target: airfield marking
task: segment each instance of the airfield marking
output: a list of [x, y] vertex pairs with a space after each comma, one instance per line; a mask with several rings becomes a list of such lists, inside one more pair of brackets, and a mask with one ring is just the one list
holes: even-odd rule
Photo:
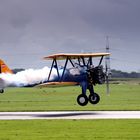
[[140, 119], [140, 111], [52, 111], [54, 112], [50, 111], [52, 112], [0, 112], [0, 120], [19, 120], [36, 119]]

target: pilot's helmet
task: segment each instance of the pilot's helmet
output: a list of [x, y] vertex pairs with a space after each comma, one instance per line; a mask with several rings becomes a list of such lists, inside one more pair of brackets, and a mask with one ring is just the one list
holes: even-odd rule
[[94, 65], [90, 65], [89, 68], [92, 69], [94, 68]]

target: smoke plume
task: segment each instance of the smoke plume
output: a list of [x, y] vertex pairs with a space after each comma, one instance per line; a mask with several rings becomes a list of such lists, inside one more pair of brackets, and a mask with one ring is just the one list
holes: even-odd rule
[[[35, 69], [37, 70], [32, 69], [28, 69], [24, 71], [19, 72], [15, 74], [5, 73], [1, 73], [0, 76], [0, 88], [9, 87], [18, 87], [31, 86], [37, 84], [42, 83], [48, 80], [48, 76], [50, 71], [50, 68], [46, 67], [45, 67], [41, 69]], [[53, 68], [52, 71], [51, 75], [50, 80], [54, 79], [57, 75], [57, 72], [55, 68]]]

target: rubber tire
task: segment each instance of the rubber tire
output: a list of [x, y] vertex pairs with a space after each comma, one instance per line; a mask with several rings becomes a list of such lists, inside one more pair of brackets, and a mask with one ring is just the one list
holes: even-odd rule
[[4, 89], [1, 89], [0, 92], [1, 94], [4, 93]]
[[86, 95], [82, 94], [80, 94], [77, 98], [77, 102], [80, 106], [84, 106], [88, 104], [88, 97]]
[[100, 99], [100, 96], [96, 93], [92, 94], [90, 94], [89, 97], [89, 101], [91, 104], [95, 104], [99, 103]]

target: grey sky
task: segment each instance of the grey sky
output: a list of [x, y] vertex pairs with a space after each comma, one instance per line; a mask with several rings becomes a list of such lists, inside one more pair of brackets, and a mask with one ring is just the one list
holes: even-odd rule
[[40, 68], [48, 64], [44, 61], [42, 61], [42, 57], [53, 53], [68, 52], [103, 52], [106, 44], [105, 38], [107, 35], [109, 36], [111, 52], [111, 67], [116, 69], [120, 69], [126, 71], [140, 71], [140, 45], [140, 4], [140, 0], [72, 0], [0, 0], [0, 58], [4, 59], [11, 68], [16, 68], [20, 67], [25, 68]]

